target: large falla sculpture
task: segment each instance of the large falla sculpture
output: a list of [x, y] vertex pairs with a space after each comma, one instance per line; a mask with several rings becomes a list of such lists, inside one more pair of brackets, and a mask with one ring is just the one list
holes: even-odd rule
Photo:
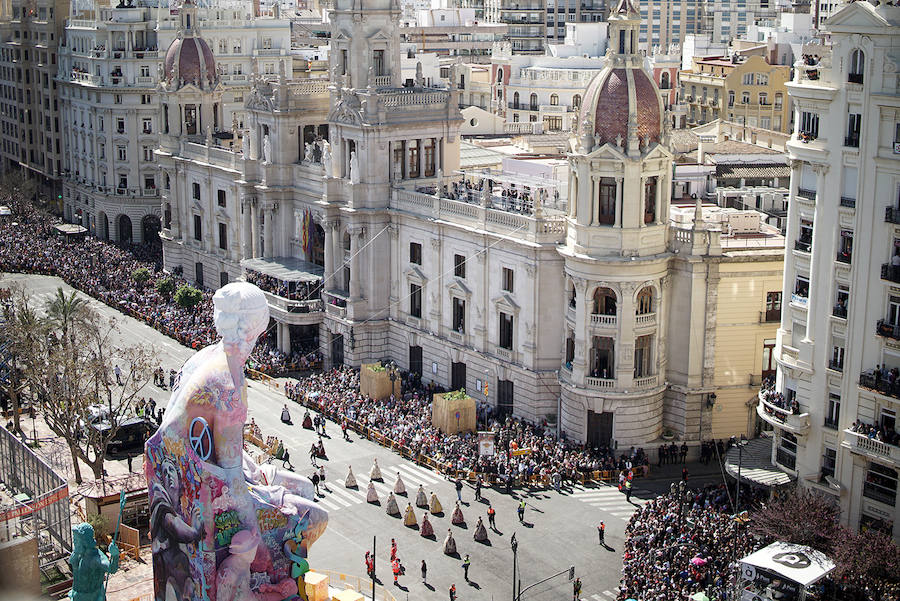
[[324, 533], [328, 513], [313, 503], [313, 485], [308, 479], [270, 465], [257, 466], [243, 450], [243, 429], [247, 415], [246, 385], [243, 367], [256, 341], [268, 325], [269, 313], [263, 292], [251, 284], [240, 282], [226, 285], [214, 294], [214, 322], [222, 340], [198, 352], [184, 364], [159, 429], [147, 442], [145, 468], [149, 491], [155, 601], [277, 601], [306, 597], [303, 579], [309, 568], [307, 557], [310, 546]]

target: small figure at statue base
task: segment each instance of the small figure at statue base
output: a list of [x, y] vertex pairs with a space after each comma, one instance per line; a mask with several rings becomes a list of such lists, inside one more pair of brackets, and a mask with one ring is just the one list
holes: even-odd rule
[[109, 558], [98, 548], [95, 540], [93, 526], [88, 523], [81, 523], [73, 527], [73, 552], [69, 559], [73, 576], [73, 585], [67, 597], [73, 601], [102, 601], [106, 599], [105, 582], [107, 574], [114, 574], [118, 569], [120, 551], [113, 540], [109, 546]]

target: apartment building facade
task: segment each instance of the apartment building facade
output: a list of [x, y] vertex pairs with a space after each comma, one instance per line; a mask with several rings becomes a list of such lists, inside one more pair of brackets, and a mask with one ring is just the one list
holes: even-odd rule
[[[900, 394], [895, 376], [900, 365], [900, 209], [900, 105], [895, 51], [900, 21], [900, 7], [858, 1], [843, 6], [829, 18], [824, 27], [832, 42], [817, 61], [797, 61], [794, 78], [787, 86], [794, 106], [796, 129], [787, 146], [792, 168], [787, 234], [790, 251], [786, 254], [784, 278], [785, 305], [774, 355], [778, 365], [774, 391], [760, 393], [759, 416], [775, 428], [773, 458], [780, 467], [804, 485], [832, 495], [840, 502], [844, 522], [854, 529], [876, 528], [900, 537], [900, 506], [897, 501], [900, 454], [897, 414], [900, 409]], [[792, 413], [775, 405], [775, 393], [796, 406]]]
[[44, 196], [55, 199], [58, 194], [63, 165], [62, 127], [56, 77], [59, 44], [63, 35], [64, 26], [70, 3], [60, 0], [4, 0], [0, 5], [0, 170], [5, 172], [22, 169], [29, 175], [38, 179]]

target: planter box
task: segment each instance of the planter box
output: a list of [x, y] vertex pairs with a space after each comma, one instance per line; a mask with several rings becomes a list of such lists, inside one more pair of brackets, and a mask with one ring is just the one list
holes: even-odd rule
[[[373, 364], [362, 364], [360, 371], [360, 392], [373, 398], [379, 400], [384, 400], [390, 397], [392, 390], [392, 383], [390, 379], [390, 371], [386, 369], [377, 371], [372, 368], [380, 368], [380, 364], [375, 363]], [[393, 388], [395, 396], [399, 396], [401, 387], [400, 376], [398, 372], [397, 377], [393, 384]]]
[[452, 400], [445, 397], [450, 393], [433, 394], [432, 417], [432, 425], [445, 434], [453, 434], [459, 432], [476, 432], [476, 404], [474, 399], [468, 396], [462, 399]]

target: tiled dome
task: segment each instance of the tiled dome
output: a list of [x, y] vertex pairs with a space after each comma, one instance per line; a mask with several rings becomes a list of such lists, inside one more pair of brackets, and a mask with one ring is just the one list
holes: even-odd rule
[[215, 85], [217, 73], [213, 53], [204, 39], [195, 35], [189, 35], [185, 37], [176, 38], [167, 50], [164, 64], [166, 79], [169, 84], [180, 85], [172, 80], [176, 74], [173, 68], [177, 63], [177, 78], [186, 85], [191, 84], [201, 88], [211, 87]]
[[[637, 126], [636, 133], [639, 139], [649, 142], [659, 142], [662, 129], [659, 92], [656, 85], [647, 73], [641, 68], [606, 68], [592, 80], [586, 90], [579, 120], [583, 124], [593, 124], [594, 144], [616, 143], [618, 137], [620, 142], [627, 139], [629, 122], [633, 116]], [[631, 90], [633, 86], [634, 103], [632, 108]]]

